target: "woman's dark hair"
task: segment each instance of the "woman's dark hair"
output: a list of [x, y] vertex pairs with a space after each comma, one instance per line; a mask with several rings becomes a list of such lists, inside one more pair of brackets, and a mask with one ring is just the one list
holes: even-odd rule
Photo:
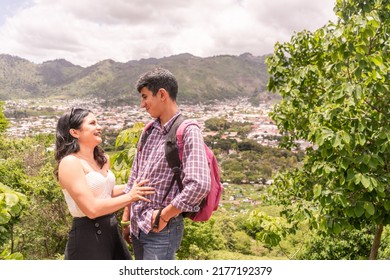
[[[86, 109], [80, 108], [72, 108], [71, 113], [66, 113], [60, 117], [57, 124], [56, 131], [55, 155], [55, 159], [57, 163], [55, 168], [54, 173], [58, 180], [58, 166], [61, 160], [66, 156], [70, 154], [78, 152], [80, 149], [78, 142], [78, 139], [73, 137], [70, 133], [70, 129], [79, 129], [84, 119], [91, 111]], [[97, 162], [101, 169], [107, 161], [107, 159], [102, 148], [97, 145], [94, 149], [94, 158]]]

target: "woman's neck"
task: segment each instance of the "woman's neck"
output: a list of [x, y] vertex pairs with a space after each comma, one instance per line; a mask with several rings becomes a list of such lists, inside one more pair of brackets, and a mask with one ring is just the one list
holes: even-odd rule
[[80, 147], [80, 150], [75, 154], [79, 157], [84, 159], [88, 161], [94, 161], [94, 148], [84, 148]]

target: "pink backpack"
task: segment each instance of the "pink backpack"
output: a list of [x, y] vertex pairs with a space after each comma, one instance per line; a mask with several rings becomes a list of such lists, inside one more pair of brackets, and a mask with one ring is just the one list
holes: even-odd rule
[[[199, 125], [195, 120], [186, 120], [181, 114], [180, 116], [176, 119], [167, 135], [167, 138], [165, 148], [165, 153], [168, 164], [174, 173], [171, 185], [164, 197], [163, 200], [164, 201], [172, 187], [175, 181], [177, 181], [179, 187], [179, 191], [182, 191], [184, 187], [181, 178], [181, 170], [180, 170], [184, 144], [183, 141], [183, 135], [186, 129], [190, 125]], [[210, 191], [199, 206], [200, 210], [197, 212], [187, 212], [183, 213], [183, 216], [197, 222], [209, 220], [213, 212], [217, 210], [221, 197], [223, 189], [220, 179], [220, 172], [217, 160], [211, 149], [204, 143], [204, 146], [210, 170], [210, 174], [211, 186]], [[141, 148], [145, 143], [150, 131], [153, 121], [145, 126], [141, 141]]]

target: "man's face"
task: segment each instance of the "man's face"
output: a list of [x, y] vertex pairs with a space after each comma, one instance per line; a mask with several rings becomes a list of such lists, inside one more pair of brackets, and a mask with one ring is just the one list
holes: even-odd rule
[[161, 95], [158, 91], [154, 97], [152, 92], [146, 87], [145, 87], [143, 88], [142, 88], [140, 93], [141, 95], [141, 108], [145, 108], [148, 113], [149, 113], [151, 117], [156, 118], [160, 117], [161, 103]]

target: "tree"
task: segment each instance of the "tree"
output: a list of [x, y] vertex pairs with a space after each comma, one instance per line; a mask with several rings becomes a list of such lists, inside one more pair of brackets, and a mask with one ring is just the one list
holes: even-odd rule
[[8, 126], [8, 121], [4, 115], [3, 112], [4, 106], [4, 102], [2, 101], [0, 101], [0, 133], [1, 135], [5, 131]]
[[133, 161], [136, 154], [137, 145], [144, 126], [144, 123], [135, 123], [131, 128], [124, 130], [120, 132], [116, 139], [115, 145], [115, 149], [119, 151], [112, 156], [111, 161], [111, 167], [117, 179], [118, 183], [122, 183], [127, 182], [129, 177]]
[[228, 154], [229, 152], [232, 148], [235, 141], [236, 140], [226, 139], [220, 139], [212, 146], [216, 149], [219, 149]]
[[[24, 257], [19, 253], [13, 252], [13, 245], [12, 241], [13, 237], [13, 229], [15, 224], [19, 221], [20, 217], [23, 213], [23, 210], [26, 205], [26, 197], [21, 193], [16, 191], [5, 185], [5, 179], [9, 177], [4, 175], [9, 174], [3, 170], [3, 166], [8, 163], [2, 155], [1, 151], [5, 141], [3, 139], [1, 134], [4, 133], [8, 125], [8, 122], [3, 113], [4, 102], [0, 101], [0, 135], [1, 140], [0, 149], [0, 259], [21, 259]], [[8, 244], [11, 239], [11, 245]]]
[[[0, 236], [8, 238], [2, 247], [6, 249], [5, 257], [32, 259], [48, 259], [62, 256], [66, 242], [70, 224], [70, 219], [60, 186], [54, 176], [54, 155], [50, 148], [54, 145], [54, 136], [41, 134], [31, 138], [27, 137], [23, 139], [6, 139], [0, 142], [0, 181], [14, 191], [23, 194], [24, 199], [23, 212], [8, 222], [8, 232], [2, 230], [0, 225]], [[0, 215], [4, 212], [1, 206], [2, 195], [0, 190]]]
[[337, 234], [349, 230], [376, 227], [369, 259], [377, 258], [383, 227], [390, 223], [390, 113], [389, 109], [390, 33], [390, 0], [337, 0], [335, 10], [338, 17], [337, 23], [331, 22], [314, 32], [304, 31], [295, 34], [288, 43], [276, 43], [274, 53], [267, 61], [270, 77], [268, 84], [268, 90], [281, 93], [282, 99], [271, 114], [283, 136], [283, 147], [292, 148], [296, 140], [303, 139], [312, 143], [314, 147], [307, 149], [302, 168], [276, 176], [272, 193], [277, 202], [285, 206], [284, 213], [290, 221], [307, 220], [312, 228], [317, 228], [330, 234]]
[[333, 260], [342, 259], [347, 260], [358, 259], [362, 259], [366, 258], [370, 251], [370, 243], [372, 239], [372, 235], [370, 229], [360, 230], [344, 231], [337, 236], [324, 235], [326, 236], [317, 235], [317, 232], [306, 234], [305, 243], [306, 243], [302, 250], [298, 256], [299, 259], [310, 260], [327, 260], [331, 259]]
[[184, 233], [182, 242], [177, 254], [178, 259], [207, 259], [210, 252], [217, 250], [225, 249], [225, 245], [226, 241], [223, 236], [222, 232], [222, 228], [217, 226], [214, 218], [212, 218], [206, 222], [194, 222], [188, 219], [185, 219]]
[[[42, 159], [46, 164], [38, 169], [35, 176], [30, 176], [25, 183], [27, 189], [26, 194], [28, 201], [28, 210], [15, 227], [15, 250], [20, 251], [27, 259], [45, 259], [62, 258], [68, 237], [68, 233], [71, 225], [71, 218], [60, 187], [57, 181], [54, 177], [54, 165], [47, 160]], [[53, 153], [49, 153], [50, 158], [54, 158]]]
[[13, 229], [14, 225], [18, 222], [23, 212], [23, 210], [26, 205], [26, 197], [22, 194], [18, 192], [14, 191], [10, 188], [4, 185], [0, 181], [0, 250], [0, 259], [22, 259], [23, 257], [20, 253], [16, 253], [12, 250], [13, 244], [10, 245], [11, 248], [3, 248], [4, 245], [7, 245], [8, 241], [13, 239]]
[[221, 118], [211, 118], [205, 121], [205, 127], [210, 130], [213, 131], [217, 131], [226, 130], [230, 127], [230, 123], [225, 119]]

